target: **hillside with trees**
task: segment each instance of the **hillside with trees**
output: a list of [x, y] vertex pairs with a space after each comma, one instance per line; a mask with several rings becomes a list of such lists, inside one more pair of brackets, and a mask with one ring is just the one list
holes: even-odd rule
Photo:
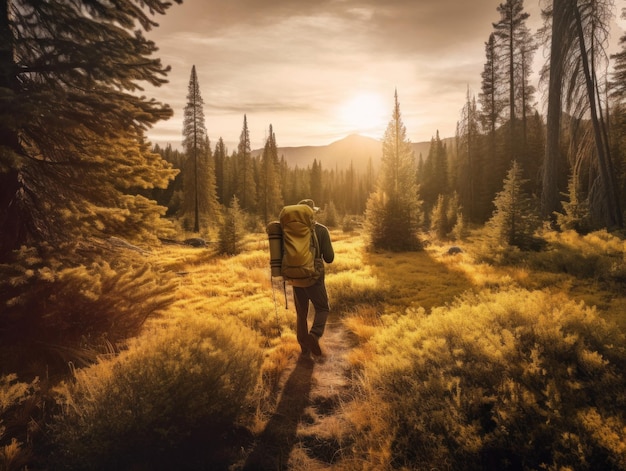
[[[606, 44], [614, 14], [612, 1], [547, 0], [540, 32], [529, 31], [523, 0], [504, 0], [487, 39], [480, 91], [465, 90], [454, 136], [440, 136], [436, 128], [429, 143], [411, 143], [401, 114], [402, 90], [395, 90], [388, 126], [378, 142], [353, 135], [324, 147], [284, 148], [271, 122], [263, 149], [252, 150], [247, 115], [243, 115], [237, 148], [228, 149], [223, 138], [208, 140], [200, 77], [194, 65], [190, 71], [180, 149], [154, 147], [145, 136], [152, 125], [173, 115], [171, 107], [145, 95], [142, 86], [166, 87], [169, 68], [157, 57], [158, 46], [144, 36], [174, 4], [161, 0], [73, 1], [6, 0], [0, 6], [0, 470], [163, 469], [255, 469], [257, 459], [285, 469], [413, 469], [446, 466], [450, 469], [519, 469], [626, 470], [625, 416], [626, 248], [624, 217], [626, 200], [626, 34], [620, 41], [620, 52], [609, 57]], [[317, 218], [331, 229], [338, 255], [328, 274], [338, 367], [296, 364], [295, 314], [281, 305], [290, 295], [270, 276], [266, 227], [284, 205], [311, 197], [322, 209]], [[311, 389], [325, 373], [346, 380], [337, 392]], [[548, 52], [538, 84], [531, 83], [531, 64], [540, 45]], [[267, 446], [277, 430], [285, 446]]]

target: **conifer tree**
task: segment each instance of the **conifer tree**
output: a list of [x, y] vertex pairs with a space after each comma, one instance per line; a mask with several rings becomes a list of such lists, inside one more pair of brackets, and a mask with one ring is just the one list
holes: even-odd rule
[[[66, 372], [68, 361], [86, 345], [93, 345], [103, 338], [112, 343], [135, 333], [147, 316], [168, 304], [166, 276], [157, 276], [141, 258], [142, 249], [135, 244], [153, 244], [168, 227], [161, 217], [166, 210], [140, 194], [155, 187], [165, 188], [177, 172], [147, 142], [144, 135], [149, 126], [172, 115], [170, 107], [142, 95], [142, 82], [155, 87], [163, 84], [168, 70], [154, 55], [157, 46], [145, 38], [144, 32], [157, 25], [153, 16], [164, 14], [172, 2], [156, 0], [91, 1], [87, 2], [13, 0], [0, 3], [0, 314], [0, 363], [6, 372], [15, 366], [48, 364], [53, 375], [53, 352], [66, 352], [60, 367]], [[30, 362], [43, 349], [46, 353]]]
[[176, 172], [145, 142], [144, 132], [157, 121], [171, 116], [171, 108], [140, 95], [142, 81], [154, 86], [163, 85], [168, 68], [163, 67], [159, 59], [151, 57], [156, 50], [155, 44], [145, 38], [140, 29], [148, 30], [157, 25], [152, 15], [165, 13], [171, 2], [156, 0], [142, 1], [120, 0], [115, 6], [103, 1], [82, 2], [13, 0], [0, 2], [0, 225], [0, 261], [11, 259], [11, 252], [23, 245], [57, 244], [83, 237], [121, 236], [134, 241], [155, 240], [156, 228], [148, 226], [157, 221], [162, 210], [135, 193], [137, 188], [165, 187]]
[[236, 164], [236, 169], [233, 175], [233, 181], [236, 186], [236, 196], [237, 196], [242, 210], [251, 213], [256, 209], [257, 190], [254, 175], [254, 171], [250, 139], [246, 115], [244, 115], [244, 120], [237, 151]]
[[562, 202], [563, 212], [556, 214], [557, 222], [561, 230], [574, 230], [579, 233], [584, 234], [590, 232], [592, 226], [589, 207], [586, 201], [580, 197], [578, 189], [577, 179], [575, 173], [569, 177], [567, 198], [568, 196], [568, 200]]
[[416, 173], [416, 166], [411, 144], [406, 135], [406, 129], [402, 121], [398, 96], [396, 90], [394, 98], [394, 107], [392, 117], [384, 134], [381, 168], [377, 189], [368, 199], [366, 214], [367, 230], [372, 248], [396, 251], [421, 250], [422, 245], [417, 233], [422, 217], [421, 201], [415, 177]]
[[437, 199], [437, 202], [433, 208], [430, 220], [430, 228], [437, 238], [441, 240], [445, 239], [448, 232], [447, 211], [447, 203], [445, 195], [440, 194]]
[[316, 202], [322, 203], [322, 164], [315, 159], [314, 160], [311, 168], [310, 175], [310, 190], [311, 194], [310, 197]]
[[540, 225], [540, 220], [536, 210], [536, 205], [523, 186], [528, 182], [523, 179], [523, 173], [521, 167], [514, 161], [505, 179], [502, 191], [498, 193], [494, 202], [496, 209], [487, 224], [488, 229], [497, 242], [505, 246], [515, 246], [522, 249], [528, 249], [533, 247], [537, 241], [533, 235]]
[[260, 214], [263, 218], [265, 225], [279, 212], [280, 208], [283, 204], [279, 175], [279, 165], [275, 135], [273, 131], [272, 125], [269, 126], [269, 135], [266, 141], [261, 159], [260, 178], [258, 188], [259, 201], [258, 202]]
[[505, 160], [501, 154], [502, 150], [501, 135], [497, 133], [498, 127], [503, 124], [504, 118], [503, 114], [506, 107], [506, 91], [503, 70], [504, 66], [500, 58], [495, 33], [491, 33], [488, 41], [485, 45], [486, 60], [482, 74], [481, 90], [478, 99], [481, 106], [480, 121], [483, 132], [486, 133], [484, 158], [485, 162], [483, 173], [483, 186], [488, 188], [486, 192], [490, 195], [494, 195], [501, 184], [506, 167], [500, 163]]
[[235, 255], [241, 252], [242, 241], [245, 234], [245, 229], [244, 224], [245, 218], [245, 214], [240, 208], [237, 197], [233, 196], [230, 205], [225, 211], [225, 217], [219, 229], [218, 239], [219, 245], [219, 253], [230, 255]]
[[[503, 110], [506, 106], [506, 102], [502, 96], [503, 81], [502, 74], [502, 64], [499, 57], [495, 34], [491, 33], [488, 40], [485, 44], [485, 62], [483, 70], [481, 74], [481, 92], [479, 95], [479, 102], [481, 106], [481, 122], [483, 130], [488, 133], [494, 140], [497, 127], [501, 124]], [[492, 152], [495, 152], [495, 144], [492, 144]]]
[[215, 174], [210, 144], [206, 128], [203, 108], [204, 104], [201, 94], [195, 64], [192, 68], [188, 89], [187, 102], [184, 110], [183, 133], [184, 138], [183, 145], [187, 157], [184, 169], [184, 217], [185, 221], [193, 220], [193, 232], [199, 232], [201, 225], [206, 226], [210, 220], [215, 220], [218, 215]]
[[230, 193], [228, 174], [228, 159], [226, 146], [222, 137], [220, 137], [215, 147], [213, 154], [213, 158], [215, 169], [216, 191], [218, 202], [224, 205], [231, 199], [228, 196]]
[[501, 16], [500, 22], [494, 24], [495, 35], [502, 49], [506, 64], [508, 79], [508, 85], [509, 97], [508, 101], [509, 115], [509, 129], [510, 135], [509, 148], [511, 149], [510, 156], [513, 158], [517, 157], [517, 150], [518, 146], [516, 141], [517, 133], [516, 129], [519, 109], [517, 105], [517, 96], [521, 85], [518, 81], [519, 76], [518, 71], [518, 66], [520, 54], [520, 46], [521, 38], [526, 30], [524, 26], [529, 14], [523, 11], [523, 0], [508, 0], [500, 4], [497, 9]]
[[466, 98], [466, 102], [462, 110], [461, 120], [457, 124], [457, 136], [456, 134], [458, 176], [455, 187], [462, 205], [466, 208], [468, 220], [475, 222], [483, 222], [488, 218], [484, 216], [485, 210], [483, 203], [483, 196], [484, 188], [479, 183], [484, 172], [488, 170], [489, 166], [481, 165], [479, 122], [479, 117], [476, 104], [476, 100], [471, 94], [468, 87]]
[[420, 195], [424, 201], [425, 210], [430, 211], [436, 203], [439, 195], [445, 195], [449, 193], [448, 174], [448, 162], [446, 149], [439, 135], [439, 130], [431, 140], [428, 156], [422, 166], [422, 171], [418, 173], [420, 188]]

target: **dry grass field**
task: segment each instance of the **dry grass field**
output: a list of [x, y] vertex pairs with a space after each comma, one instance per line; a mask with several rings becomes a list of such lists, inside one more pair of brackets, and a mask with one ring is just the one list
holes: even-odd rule
[[[463, 253], [448, 255], [448, 244], [430, 244], [425, 251], [412, 253], [371, 253], [365, 250], [363, 238], [359, 234], [334, 231], [332, 235], [336, 252], [336, 262], [327, 267], [327, 284], [333, 310], [322, 345], [326, 355], [311, 366], [298, 363], [299, 349], [294, 335], [295, 314], [291, 300], [287, 310], [282, 286], [269, 277], [267, 243], [263, 234], [248, 236], [243, 253], [234, 257], [217, 256], [211, 251], [165, 246], [155, 253], [159, 263], [178, 274], [179, 280], [176, 303], [167, 316], [152, 321], [147, 330], [192, 317], [235, 318], [258, 334], [258, 344], [264, 355], [259, 386], [254, 393], [254, 410], [244, 425], [253, 434], [233, 458], [232, 468], [313, 470], [369, 468], [367, 454], [372, 453], [371, 469], [391, 461], [382, 436], [374, 452], [371, 445], [364, 450], [362, 429], [378, 430], [382, 434], [388, 433], [390, 425], [372, 422], [372, 413], [380, 420], [389, 412], [372, 405], [363, 406], [363, 401], [371, 400], [364, 381], [369, 380], [368, 366], [381, 357], [379, 341], [371, 341], [409, 312], [421, 311], [425, 314], [451, 306], [466, 293], [515, 293], [513, 299], [524, 300], [537, 290], [596, 307], [600, 317], [626, 328], [626, 297], [619, 286], [593, 273], [591, 277], [567, 273], [553, 260], [530, 260], [522, 264], [506, 265], [478, 262], [481, 256], [478, 242], [461, 244]], [[575, 260], [561, 263], [586, 264], [595, 253], [624, 252], [623, 240], [590, 240], [570, 235], [552, 235], [556, 247]], [[531, 254], [538, 259], [543, 254]]]
[[626, 253], [624, 240], [601, 233], [582, 237], [570, 233], [546, 235], [549, 249], [541, 253], [511, 254], [509, 263], [494, 262], [491, 253], [485, 252], [480, 235], [457, 245], [463, 250], [450, 256], [448, 244], [430, 242], [422, 253], [369, 253], [361, 233], [331, 231], [337, 258], [326, 270], [332, 312], [321, 344], [324, 354], [313, 362], [301, 361], [295, 334], [295, 309], [279, 280], [270, 278], [268, 244], [265, 234], [247, 235], [241, 255], [220, 256], [215, 249], [163, 244], [149, 255], [151, 262], [174, 280], [172, 306], [146, 323], [142, 333], [117, 355], [103, 357], [97, 365], [77, 371], [73, 380], [54, 389], [62, 412], [51, 428], [54, 464], [60, 469], [193, 469], [255, 470], [516, 469], [626, 469], [624, 400], [624, 331], [626, 327]]

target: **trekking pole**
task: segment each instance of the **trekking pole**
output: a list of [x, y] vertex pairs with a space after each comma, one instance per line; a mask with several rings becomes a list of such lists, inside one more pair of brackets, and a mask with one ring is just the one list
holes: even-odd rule
[[275, 315], [278, 334], [280, 337], [282, 334], [278, 313], [276, 296], [275, 292], [274, 279], [270, 273], [270, 280], [272, 287], [272, 291], [275, 310]]
[[286, 282], [283, 277], [283, 288], [285, 300], [285, 309], [288, 309], [288, 299], [287, 290], [286, 286], [287, 286]]

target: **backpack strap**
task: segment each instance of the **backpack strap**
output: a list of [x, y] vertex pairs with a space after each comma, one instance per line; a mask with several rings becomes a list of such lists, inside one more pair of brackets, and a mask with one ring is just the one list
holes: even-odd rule
[[311, 229], [311, 243], [313, 244], [314, 248], [314, 258], [321, 259], [322, 257], [321, 251], [321, 247], [317, 236], [316, 225], [315, 221], [313, 221]]

